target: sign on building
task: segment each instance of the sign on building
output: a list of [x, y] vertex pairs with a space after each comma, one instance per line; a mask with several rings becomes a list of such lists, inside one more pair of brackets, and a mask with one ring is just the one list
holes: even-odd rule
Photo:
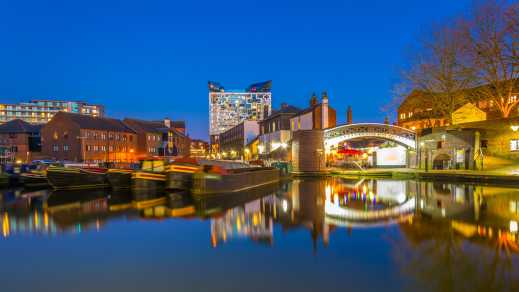
[[486, 120], [486, 112], [483, 111], [471, 103], [467, 103], [452, 113], [452, 124], [459, 124], [473, 122], [482, 121]]

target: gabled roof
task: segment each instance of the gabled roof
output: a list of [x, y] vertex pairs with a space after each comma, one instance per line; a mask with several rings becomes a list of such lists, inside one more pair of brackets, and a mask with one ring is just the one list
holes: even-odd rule
[[267, 117], [266, 116], [265, 120], [269, 120], [282, 114], [285, 114], [293, 116], [297, 114], [302, 110], [298, 108], [290, 105], [285, 105], [287, 106], [283, 106], [278, 110], [273, 110], [271, 114]]
[[61, 118], [66, 119], [76, 124], [81, 128], [86, 129], [101, 130], [134, 133], [136, 132], [129, 127], [120, 120], [111, 118], [99, 117], [95, 117], [91, 116], [65, 112], [59, 112], [55, 115], [54, 119]]
[[163, 132], [159, 129], [161, 128], [166, 128], [164, 124], [160, 122], [156, 121], [148, 121], [136, 119], [126, 118], [123, 121], [123, 122], [136, 131], [152, 132], [157, 133], [161, 133]]
[[0, 125], [0, 133], [36, 133], [40, 132], [42, 125], [33, 125], [20, 119], [15, 119]]
[[186, 136], [186, 135], [175, 129], [175, 123], [179, 123], [185, 126], [185, 122], [181, 121], [175, 122], [171, 121], [171, 128], [166, 127], [163, 121], [149, 121], [136, 119], [126, 118], [125, 117], [124, 121], [128, 126], [136, 131], [140, 131], [158, 133], [166, 133], [171, 131], [178, 135], [182, 136]]

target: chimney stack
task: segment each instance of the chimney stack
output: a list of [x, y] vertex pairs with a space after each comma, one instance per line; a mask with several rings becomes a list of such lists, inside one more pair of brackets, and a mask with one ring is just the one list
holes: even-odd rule
[[327, 91], [323, 91], [321, 97], [322, 95], [322, 103], [324, 104], [328, 104], [328, 98]]
[[347, 124], [352, 124], [352, 110], [351, 106], [348, 106], [347, 111]]
[[310, 107], [312, 107], [316, 105], [317, 105], [318, 101], [317, 102], [317, 97], [315, 93], [315, 91], [312, 95], [312, 96], [310, 100]]
[[171, 121], [170, 119], [166, 117], [164, 120], [164, 123], [165, 127], [170, 128], [171, 128]]

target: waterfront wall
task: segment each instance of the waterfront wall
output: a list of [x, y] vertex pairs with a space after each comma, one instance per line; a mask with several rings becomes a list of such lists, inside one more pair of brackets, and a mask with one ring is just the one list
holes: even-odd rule
[[325, 171], [324, 135], [322, 130], [300, 130], [293, 132], [292, 153], [293, 172], [299, 173], [310, 172], [318, 172]]

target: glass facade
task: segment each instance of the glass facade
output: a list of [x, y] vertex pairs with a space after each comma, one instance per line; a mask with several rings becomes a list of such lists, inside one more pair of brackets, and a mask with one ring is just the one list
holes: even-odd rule
[[0, 104], [0, 123], [4, 123], [14, 119], [21, 119], [27, 122], [35, 124], [40, 124], [48, 122], [57, 112], [61, 111], [82, 114], [98, 117], [102, 117], [104, 114], [104, 107], [100, 105], [93, 105], [78, 101], [41, 100], [33, 100], [29, 102], [24, 102], [17, 104]]
[[219, 84], [214, 82], [209, 82], [209, 123], [210, 135], [217, 135], [237, 125], [245, 120], [253, 120], [257, 121], [262, 120], [271, 113], [271, 100], [272, 96], [271, 89], [271, 81], [257, 83], [250, 86], [245, 90], [239, 91], [235, 90], [225, 91], [223, 87]]

